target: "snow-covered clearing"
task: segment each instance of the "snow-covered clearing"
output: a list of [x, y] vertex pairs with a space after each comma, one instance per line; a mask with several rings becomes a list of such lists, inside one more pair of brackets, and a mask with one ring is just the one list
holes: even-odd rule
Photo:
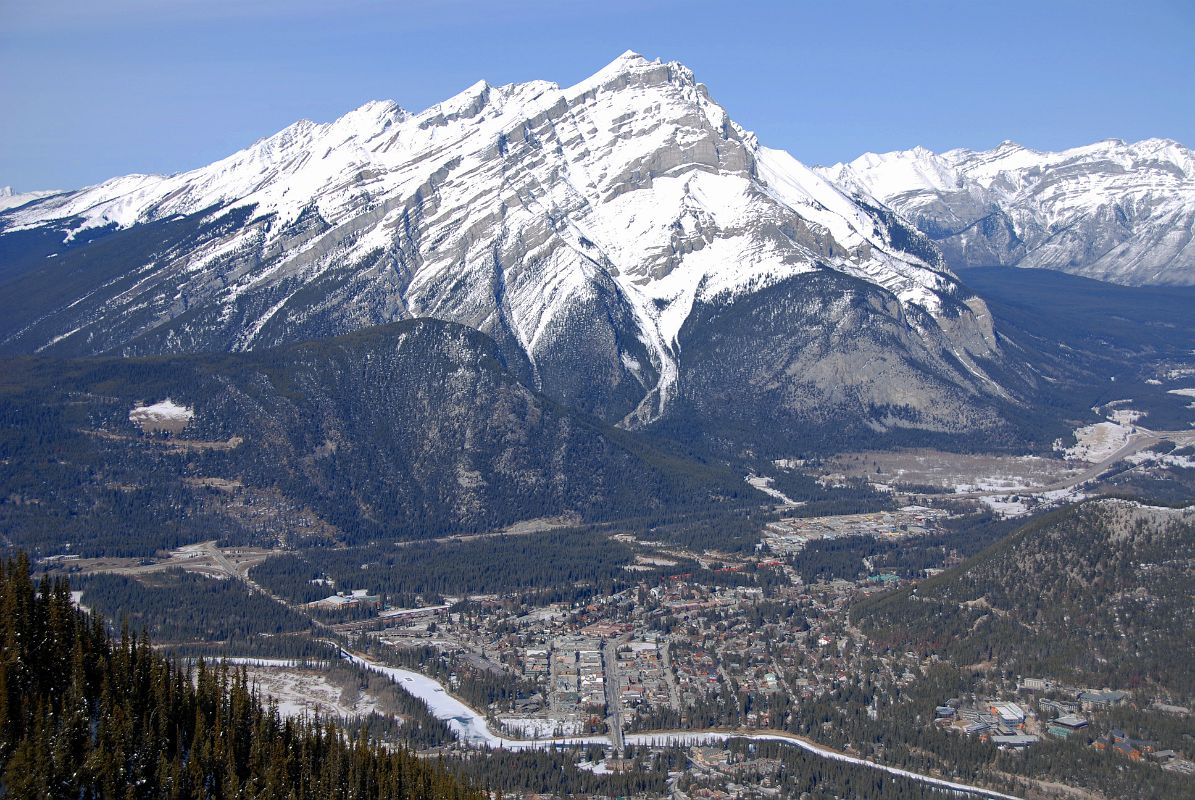
[[994, 513], [1006, 518], [1013, 518], [1028, 515], [1030, 509], [1025, 499], [1017, 495], [1011, 496], [995, 495], [982, 497], [982, 502], [990, 508]]
[[129, 420], [135, 424], [145, 433], [168, 432], [178, 434], [194, 419], [194, 410], [190, 407], [180, 405], [169, 398], [151, 405], [137, 405], [129, 413]]
[[993, 476], [985, 477], [975, 483], [968, 483], [956, 484], [953, 490], [957, 493], [972, 493], [982, 491], [1011, 491], [1022, 490], [1031, 491], [1033, 487], [1027, 486], [1023, 478], [1015, 476]]
[[1089, 496], [1071, 487], [1043, 492], [1028, 492], [1015, 495], [993, 495], [981, 497], [980, 500], [997, 514], [1006, 518], [1013, 518], [1027, 515], [1032, 512], [1066, 504], [1078, 502]]
[[356, 698], [346, 702], [342, 697], [342, 688], [329, 681], [327, 677], [316, 671], [302, 670], [286, 667], [253, 665], [248, 668], [248, 675], [259, 696], [272, 698], [277, 704], [279, 712], [284, 717], [312, 716], [359, 717], [379, 710], [375, 699], [364, 693], [357, 693]]
[[900, 492], [905, 487], [939, 487], [941, 491], [963, 493], [1020, 491], [1053, 484], [1079, 473], [1082, 469], [1059, 458], [1045, 458], [1037, 456], [1007, 456], [967, 454], [922, 449], [914, 450], [843, 453], [825, 462], [823, 477], [839, 476], [838, 483], [847, 478], [864, 478], [878, 491], [888, 487]]
[[1133, 409], [1123, 408], [1116, 408], [1108, 411], [1106, 415], [1111, 421], [1124, 426], [1131, 426], [1145, 415], [1141, 412]]
[[1186, 469], [1195, 469], [1195, 456], [1164, 454], [1154, 451], [1144, 450], [1127, 456], [1125, 460], [1136, 465], [1151, 462], [1161, 465]]
[[1066, 458], [1095, 463], [1101, 462], [1110, 457], [1127, 444], [1132, 433], [1131, 427], [1111, 421], [1107, 421], [1079, 428], [1075, 432], [1077, 443], [1069, 448], [1061, 448], [1061, 442], [1055, 443], [1055, 449], [1062, 453]]
[[760, 491], [779, 500], [787, 506], [795, 507], [803, 504], [801, 502], [793, 500], [772, 486], [774, 479], [766, 476], [759, 476], [752, 473], [747, 476], [745, 480], [748, 484]]

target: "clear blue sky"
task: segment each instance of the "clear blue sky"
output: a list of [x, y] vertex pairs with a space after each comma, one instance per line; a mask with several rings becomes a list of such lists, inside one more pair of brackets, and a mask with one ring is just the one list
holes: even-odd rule
[[0, 0], [0, 182], [21, 189], [74, 187], [128, 172], [174, 172], [211, 162], [303, 117], [325, 122], [370, 99], [392, 99], [410, 110], [420, 110], [483, 78], [494, 84], [543, 78], [567, 85], [593, 72], [627, 49], [688, 64], [737, 121], [808, 163], [830, 163], [862, 153], [922, 145], [938, 150], [959, 146], [983, 148], [1009, 138], [1040, 149], [1056, 149], [1105, 138], [1169, 137], [1195, 147], [1195, 0], [917, 2], [640, 0], [583, 2], [524, 0], [325, 0]]

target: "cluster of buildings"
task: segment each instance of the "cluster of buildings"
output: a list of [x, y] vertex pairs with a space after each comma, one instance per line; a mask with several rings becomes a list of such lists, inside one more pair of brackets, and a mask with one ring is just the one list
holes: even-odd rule
[[[1036, 699], [1037, 712], [1019, 703], [1001, 700], [984, 700], [968, 702], [953, 697], [935, 709], [934, 718], [938, 726], [966, 735], [979, 737], [1001, 748], [1020, 749], [1040, 742], [1043, 737], [1059, 739], [1081, 736], [1096, 749], [1116, 752], [1134, 761], [1149, 760], [1172, 772], [1195, 776], [1195, 764], [1171, 749], [1159, 749], [1154, 742], [1137, 739], [1116, 728], [1095, 736], [1089, 714], [1100, 714], [1126, 702], [1130, 695], [1122, 690], [1070, 688], [1048, 679], [1027, 678], [1019, 681], [1018, 688], [1023, 693], [1049, 692], [1052, 696]], [[1188, 708], [1158, 703], [1152, 709], [1182, 715], [1191, 713]]]
[[552, 640], [550, 655], [550, 673], [549, 702], [551, 710], [564, 715], [590, 714], [594, 716], [604, 716], [607, 704], [605, 671], [601, 640], [570, 636], [563, 636]]
[[977, 736], [1001, 748], [1017, 749], [1027, 747], [1040, 741], [1040, 736], [1031, 731], [1039, 729], [1030, 721], [1031, 713], [1014, 702], [991, 700], [969, 704], [958, 698], [951, 698], [935, 709], [935, 718], [939, 725], [949, 728], [968, 736]]
[[[702, 566], [715, 572], [708, 581], [687, 573], [653, 578], [620, 593], [576, 603], [527, 606], [514, 597], [472, 597], [466, 607], [441, 606], [380, 612], [385, 636], [401, 639], [405, 630], [446, 653], [518, 678], [528, 689], [504, 707], [490, 706], [497, 716], [514, 713], [540, 733], [602, 731], [607, 724], [623, 730], [652, 730], [662, 725], [705, 724], [719, 704], [749, 696], [765, 702], [752, 702], [732, 724], [748, 728], [783, 727], [785, 705], [813, 701], [840, 685], [852, 685], [864, 674], [875, 685], [906, 686], [919, 680], [933, 667], [933, 656], [875, 650], [849, 623], [848, 606], [861, 594], [886, 586], [888, 577], [811, 584], [775, 579], [790, 571], [784, 558], [816, 538], [865, 535], [900, 538], [933, 533], [940, 512], [910, 506], [900, 511], [827, 518], [787, 519], [770, 525], [765, 552], [716, 560]], [[1128, 737], [1098, 736], [1088, 718], [1128, 701], [1126, 691], [1065, 686], [1045, 678], [1024, 678], [1017, 686], [1022, 699], [948, 699], [935, 709], [935, 724], [1005, 749], [1026, 749], [1046, 739], [1079, 735], [1133, 758], [1151, 760], [1180, 772], [1191, 762]], [[703, 766], [710, 777], [732, 778], [739, 772], [728, 753], [714, 747]], [[325, 598], [326, 608], [377, 600], [363, 591]], [[775, 570], [771, 580], [747, 583], [726, 572]], [[868, 713], [882, 713], [880, 701]], [[695, 791], [716, 791], [698, 784]]]
[[381, 597], [374, 595], [370, 595], [367, 589], [357, 589], [349, 591], [341, 591], [319, 600], [308, 603], [307, 607], [312, 609], [333, 610], [345, 610], [355, 608], [381, 608]]
[[1110, 750], [1134, 761], [1148, 760], [1157, 763], [1165, 770], [1188, 776], [1195, 776], [1195, 762], [1181, 757], [1175, 750], [1158, 748], [1155, 742], [1137, 739], [1130, 736], [1121, 729], [1113, 728], [1106, 734], [1099, 737], [1092, 743], [1092, 747], [1101, 750]]
[[[1043, 699], [1042, 704], [1048, 703], [1060, 713], [1072, 713], [1079, 710], [1091, 712], [1106, 710], [1124, 703], [1129, 697], [1129, 693], [1121, 690], [1083, 688], [1067, 686], [1049, 679], [1037, 678], [1022, 678], [1018, 683], [1018, 690], [1026, 694], [1049, 693], [1054, 697]], [[1068, 698], [1063, 701], [1058, 697]]]
[[616, 653], [617, 675], [617, 695], [622, 711], [622, 719], [632, 725], [642, 708], [670, 706], [671, 702], [670, 686], [664, 670], [664, 659], [657, 639], [652, 633], [645, 638], [628, 642], [617, 647]]

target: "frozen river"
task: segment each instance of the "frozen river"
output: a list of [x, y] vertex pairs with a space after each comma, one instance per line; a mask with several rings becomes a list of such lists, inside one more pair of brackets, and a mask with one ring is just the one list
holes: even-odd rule
[[[452, 731], [463, 741], [476, 746], [521, 750], [594, 744], [610, 746], [609, 736], [578, 736], [536, 739], [514, 739], [495, 733], [490, 727], [484, 715], [452, 696], [441, 683], [432, 678], [410, 670], [382, 665], [342, 650], [346, 659], [389, 678], [410, 694], [425, 701], [435, 718], [446, 721]], [[626, 735], [625, 740], [628, 744], [645, 745], [694, 745], [718, 743], [731, 739], [778, 742], [799, 748], [822, 758], [855, 764], [897, 776], [908, 778], [960, 794], [997, 800], [1019, 800], [1014, 796], [875, 763], [830, 749], [793, 735], [744, 732], [698, 731], [661, 731]]]

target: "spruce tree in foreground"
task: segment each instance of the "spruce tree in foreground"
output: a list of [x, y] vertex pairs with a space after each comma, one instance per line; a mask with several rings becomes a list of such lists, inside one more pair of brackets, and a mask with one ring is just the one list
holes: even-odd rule
[[101, 621], [74, 608], [66, 580], [32, 581], [26, 556], [0, 565], [0, 796], [11, 798], [96, 798], [189, 800], [193, 798], [284, 798], [288, 800], [476, 800], [482, 795], [462, 787], [437, 764], [422, 761], [407, 751], [384, 748], [362, 736], [351, 740], [327, 720], [284, 719], [254, 697], [245, 671], [198, 663], [194, 669], [180, 667], [154, 651], [147, 639], [123, 632], [118, 642], [109, 637]]

